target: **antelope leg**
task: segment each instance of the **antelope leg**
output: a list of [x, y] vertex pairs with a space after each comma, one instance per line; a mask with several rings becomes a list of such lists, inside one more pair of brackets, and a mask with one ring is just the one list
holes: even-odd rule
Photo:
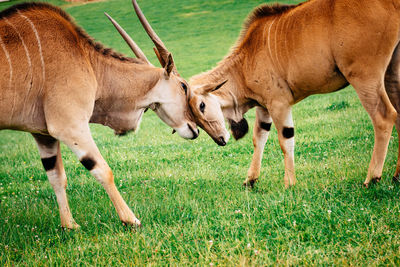
[[398, 157], [396, 166], [396, 170], [392, 181], [400, 182], [400, 123], [400, 47], [398, 44], [392, 56], [390, 63], [386, 71], [385, 78], [385, 89], [392, 104], [397, 112], [397, 117], [395, 123], [396, 128], [398, 135]]
[[100, 183], [104, 188], [112, 201], [121, 221], [126, 224], [140, 226], [140, 221], [136, 218], [134, 214], [123, 199], [115, 185], [112, 171], [100, 153], [91, 135], [88, 123], [80, 127], [68, 128], [69, 130], [53, 133], [59, 136], [59, 140], [63, 142], [75, 153], [82, 164]]
[[294, 135], [294, 123], [293, 125], [291, 106], [285, 102], [277, 101], [273, 101], [270, 106], [271, 106], [270, 110], [272, 119], [277, 129], [279, 142], [284, 155], [285, 171], [284, 179], [285, 187], [293, 186], [296, 182], [294, 164], [294, 148], [295, 144]]
[[259, 179], [261, 164], [264, 148], [267, 141], [272, 123], [272, 120], [268, 111], [268, 110], [262, 107], [256, 107], [256, 118], [254, 127], [253, 132], [253, 140], [254, 150], [251, 164], [248, 170], [247, 177], [243, 184], [245, 186], [249, 186], [253, 187], [255, 182]]
[[33, 134], [34, 139], [35, 138], [42, 162], [43, 166], [46, 171], [49, 181], [53, 188], [58, 202], [61, 221], [61, 226], [66, 228], [73, 229], [79, 228], [79, 225], [75, 221], [72, 216], [68, 203], [66, 192], [67, 183], [67, 179], [62, 161], [60, 146], [59, 141], [50, 136], [41, 135], [37, 134]]

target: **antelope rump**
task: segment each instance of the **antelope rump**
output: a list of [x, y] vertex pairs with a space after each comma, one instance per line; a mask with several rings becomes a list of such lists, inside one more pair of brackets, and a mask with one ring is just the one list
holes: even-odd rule
[[[334, 92], [352, 84], [363, 106], [368, 113], [373, 124], [375, 136], [375, 143], [366, 179], [363, 185], [368, 186], [371, 182], [380, 180], [389, 141], [394, 123], [399, 134], [400, 129], [400, 118], [397, 113], [400, 109], [400, 52], [399, 45], [400, 23], [400, 1], [384, 0], [310, 0], [297, 5], [261, 5], [252, 12], [245, 23], [241, 35], [229, 54], [214, 69], [191, 78], [190, 82], [195, 94], [190, 100], [190, 105], [198, 123], [216, 141], [215, 131], [209, 129], [224, 128], [224, 118], [229, 121], [233, 135], [237, 140], [248, 132], [248, 125], [243, 116], [249, 109], [256, 107], [256, 120], [253, 133], [254, 154], [244, 185], [253, 186], [259, 176], [263, 150], [273, 121], [277, 129], [279, 142], [284, 155], [285, 169], [284, 182], [286, 187], [295, 184], [294, 153], [294, 128], [291, 110], [293, 105], [310, 95]], [[400, 164], [400, 149], [394, 180], [399, 182]], [[228, 81], [217, 90], [212, 89], [215, 85]]]
[[135, 10], [157, 48], [157, 52], [163, 68], [154, 67], [135, 43], [113, 19], [108, 16], [138, 58], [127, 58], [95, 42], [61, 9], [44, 3], [26, 3], [17, 5], [0, 12], [0, 104], [0, 129], [12, 129], [30, 132], [36, 141], [44, 168], [56, 195], [63, 227], [72, 228], [80, 227], [72, 217], [67, 200], [66, 191], [67, 180], [61, 158], [60, 141], [65, 143], [76, 155], [80, 161], [103, 186], [111, 199], [122, 222], [132, 225], [141, 225], [139, 221], [127, 205], [116, 188], [112, 171], [100, 153], [90, 133], [89, 122], [98, 123], [111, 127], [119, 135], [137, 129], [145, 109], [150, 108], [167, 124], [185, 138], [194, 139], [199, 135], [188, 105], [190, 90], [186, 82], [177, 73], [172, 57], [162, 42], [148, 24], [137, 3], [133, 1]]

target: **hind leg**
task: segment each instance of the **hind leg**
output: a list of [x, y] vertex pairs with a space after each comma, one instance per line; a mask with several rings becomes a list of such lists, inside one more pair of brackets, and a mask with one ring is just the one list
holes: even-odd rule
[[262, 158], [265, 144], [267, 141], [272, 123], [272, 120], [269, 113], [267, 109], [260, 107], [256, 107], [256, 118], [254, 127], [253, 132], [253, 140], [254, 150], [250, 167], [248, 170], [247, 178], [242, 185], [253, 187], [258, 178], [259, 178]]
[[63, 165], [61, 155], [60, 145], [59, 141], [50, 136], [41, 135], [37, 134], [33, 134], [37, 144], [44, 169], [45, 169], [50, 183], [51, 184], [56, 195], [57, 201], [58, 203], [61, 221], [61, 226], [66, 228], [73, 229], [80, 228], [73, 218], [69, 207], [66, 193], [67, 179]]
[[398, 135], [399, 148], [398, 149], [398, 157], [396, 166], [396, 170], [394, 175], [393, 180], [400, 183], [399, 173], [400, 175], [400, 49], [399, 44], [395, 50], [392, 57], [391, 61], [386, 71], [385, 78], [385, 88], [389, 98], [392, 104], [397, 112], [397, 116], [395, 124]]
[[373, 152], [366, 179], [364, 184], [367, 188], [371, 181], [378, 182], [381, 178], [383, 166], [387, 151], [389, 141], [396, 117], [396, 112], [391, 103], [385, 91], [383, 84], [383, 77], [381, 78], [372, 79], [373, 75], [372, 75], [367, 79], [353, 79], [351, 82], [357, 93], [362, 104], [370, 116], [374, 128], [375, 140]]
[[398, 152], [398, 157], [396, 166], [396, 170], [394, 175], [393, 177], [393, 181], [397, 183], [400, 183], [400, 149], [400, 118], [398, 114], [396, 121], [395, 126], [396, 124], [396, 128], [398, 135], [398, 147], [399, 145]]

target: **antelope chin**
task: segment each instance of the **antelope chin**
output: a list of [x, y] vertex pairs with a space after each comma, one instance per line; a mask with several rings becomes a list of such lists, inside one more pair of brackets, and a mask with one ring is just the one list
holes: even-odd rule
[[175, 131], [183, 138], [188, 139], [192, 139], [192, 140], [197, 138], [199, 134], [199, 130], [196, 128], [194, 129], [188, 124], [185, 125], [178, 128], [174, 128], [174, 132]]

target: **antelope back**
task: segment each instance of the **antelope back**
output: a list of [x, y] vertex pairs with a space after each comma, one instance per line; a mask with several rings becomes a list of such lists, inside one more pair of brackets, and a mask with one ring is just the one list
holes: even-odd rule
[[[32, 131], [46, 131], [43, 109], [43, 99], [50, 98], [56, 94], [65, 94], [65, 97], [83, 96], [84, 92], [77, 94], [73, 92], [57, 92], [58, 84], [74, 83], [68, 77], [75, 77], [84, 76], [88, 82], [93, 82], [93, 73], [90, 73], [90, 68], [85, 51], [85, 42], [91, 42], [84, 32], [74, 25], [68, 15], [60, 9], [43, 3], [27, 3], [14, 6], [0, 13], [0, 70], [3, 75], [0, 78], [0, 127], [4, 127]], [[89, 92], [90, 97], [94, 92]]]

